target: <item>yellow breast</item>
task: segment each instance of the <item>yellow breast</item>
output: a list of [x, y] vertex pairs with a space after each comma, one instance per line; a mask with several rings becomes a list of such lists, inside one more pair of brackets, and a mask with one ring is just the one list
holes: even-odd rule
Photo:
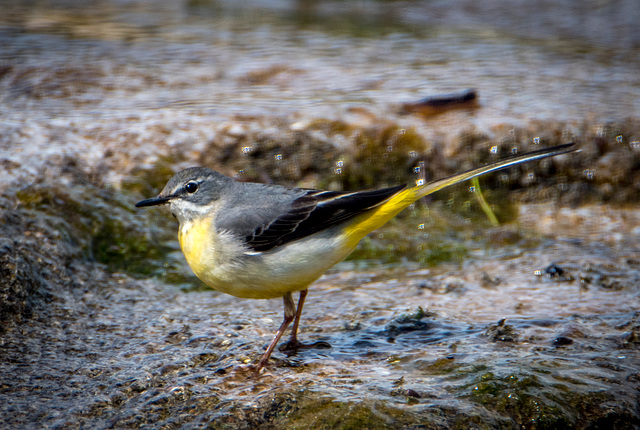
[[215, 251], [212, 242], [213, 233], [211, 230], [212, 217], [204, 217], [202, 218], [186, 222], [180, 226], [179, 233], [179, 240], [182, 251], [189, 265], [197, 276], [199, 276], [204, 273], [207, 267], [207, 263], [212, 256], [211, 253]]

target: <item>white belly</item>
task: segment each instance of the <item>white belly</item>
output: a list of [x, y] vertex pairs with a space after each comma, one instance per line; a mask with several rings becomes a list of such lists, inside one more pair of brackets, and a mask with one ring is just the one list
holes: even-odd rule
[[287, 293], [305, 289], [327, 270], [350, 254], [353, 248], [346, 245], [346, 241], [341, 238], [332, 237], [332, 229], [312, 238], [305, 238], [265, 252], [251, 253], [237, 244], [235, 238], [225, 234], [219, 235], [211, 242], [201, 257], [206, 259], [206, 264], [189, 264], [200, 279], [213, 289], [241, 298], [260, 298], [264, 299], [281, 297]]

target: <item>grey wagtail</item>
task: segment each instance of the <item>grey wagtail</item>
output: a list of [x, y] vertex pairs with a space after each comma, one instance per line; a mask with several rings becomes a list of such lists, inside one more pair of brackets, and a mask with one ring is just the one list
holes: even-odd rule
[[[293, 325], [290, 340], [285, 346], [291, 349], [298, 348], [297, 331], [304, 302], [309, 286], [331, 267], [348, 256], [366, 235], [382, 226], [398, 213], [419, 199], [443, 188], [478, 176], [522, 163], [574, 151], [573, 142], [516, 156], [432, 182], [411, 187], [404, 185], [376, 190], [353, 192], [326, 191], [311, 189], [287, 188], [282, 186], [239, 182], [207, 168], [197, 167], [185, 169], [172, 177], [158, 196], [138, 202], [136, 207], [168, 204], [171, 212], [179, 222], [179, 243], [188, 263], [195, 274], [212, 289], [241, 298], [265, 299], [284, 297], [284, 320], [256, 368], [257, 373], [264, 367], [275, 347], [292, 321]], [[300, 292], [297, 309], [291, 293]]]

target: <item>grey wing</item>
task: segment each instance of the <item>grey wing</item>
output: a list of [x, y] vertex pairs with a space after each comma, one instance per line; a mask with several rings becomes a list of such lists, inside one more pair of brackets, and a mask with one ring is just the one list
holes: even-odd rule
[[249, 234], [244, 237], [247, 246], [252, 250], [257, 252], [266, 251], [283, 244], [306, 237], [317, 232], [338, 224], [366, 211], [378, 206], [406, 187], [406, 184], [394, 187], [377, 190], [351, 193], [313, 190], [302, 190], [305, 194], [293, 200], [286, 210], [282, 211], [268, 223], [261, 223]]
[[[270, 229], [274, 233], [286, 234], [294, 229], [297, 224], [307, 217], [313, 207], [307, 208], [300, 199], [306, 195], [306, 191], [301, 189], [290, 189], [275, 185], [268, 185], [253, 183], [234, 183], [235, 189], [228, 199], [221, 203], [221, 207], [217, 213], [215, 222], [216, 228], [219, 232], [229, 232], [242, 239], [258, 236]], [[251, 241], [247, 241], [251, 248]]]

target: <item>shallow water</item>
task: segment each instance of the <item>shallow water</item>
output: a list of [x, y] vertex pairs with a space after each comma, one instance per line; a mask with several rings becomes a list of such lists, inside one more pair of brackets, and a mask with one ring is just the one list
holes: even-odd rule
[[[610, 122], [637, 118], [640, 107], [638, 8], [630, 1], [585, 6], [572, 1], [504, 7], [503, 2], [464, 3], [378, 2], [357, 3], [255, 2], [243, 7], [230, 2], [92, 2], [89, 8], [70, 2], [4, 3], [0, 21], [0, 183], [2, 210], [0, 257], [3, 282], [26, 295], [16, 300], [3, 289], [2, 317], [10, 316], [1, 341], [0, 394], [4, 426], [42, 428], [205, 427], [400, 427], [404, 425], [514, 427], [638, 425], [640, 234], [633, 179], [640, 135], [635, 121], [609, 127]], [[208, 164], [232, 174], [248, 168], [236, 162], [232, 151], [265, 151], [271, 141], [292, 140], [300, 131], [327, 145], [315, 151], [358, 152], [348, 132], [325, 133], [314, 121], [354, 130], [354, 135], [389, 122], [400, 130], [414, 130], [441, 159], [442, 169], [461, 170], [476, 164], [473, 153], [458, 166], [451, 161], [466, 148], [457, 136], [467, 129], [483, 145], [515, 146], [538, 136], [545, 144], [578, 136], [584, 145], [579, 164], [566, 157], [541, 173], [562, 178], [529, 195], [529, 201], [566, 190], [605, 190], [596, 196], [628, 193], [623, 207], [596, 202], [575, 207], [552, 201], [517, 205], [511, 223], [493, 228], [481, 217], [459, 208], [473, 199], [460, 191], [433, 203], [427, 216], [417, 209], [378, 234], [353, 259], [338, 265], [311, 287], [301, 324], [301, 341], [328, 343], [332, 348], [303, 349], [290, 356], [277, 352], [262, 377], [252, 379], [241, 367], [257, 360], [282, 319], [282, 301], [250, 301], [201, 290], [177, 250], [174, 225], [158, 212], [136, 213], [131, 204], [158, 191], [167, 173], [192, 164]], [[427, 118], [399, 114], [400, 103], [476, 87], [480, 106]], [[295, 177], [296, 162], [285, 159], [285, 166], [262, 172], [264, 179]], [[409, 243], [423, 241], [446, 255], [433, 255], [422, 264]], [[324, 179], [313, 169], [297, 185], [314, 186]], [[615, 151], [599, 155], [598, 148], [619, 144]], [[502, 209], [506, 198], [488, 195]]]
[[[3, 338], [3, 406], [9, 426], [34, 422], [55, 428], [62, 426], [122, 427], [158, 423], [190, 426], [224, 419], [242, 409], [261, 410], [277, 400], [306, 410], [299, 419], [309, 423], [320, 401], [330, 400], [336, 404], [378, 404], [405, 413], [419, 421], [432, 422], [437, 408], [452, 408], [460, 413], [480, 417], [489, 427], [498, 423], [486, 412], [507, 401], [515, 411], [530, 408], [529, 402], [539, 403], [539, 411], [527, 417], [542, 426], [550, 416], [582, 422], [574, 403], [583, 401], [597, 412], [602, 401], [631, 420], [638, 381], [638, 315], [640, 267], [636, 233], [631, 246], [623, 240], [615, 243], [571, 239], [558, 232], [536, 249], [508, 248], [509, 256], [484, 255], [482, 249], [460, 266], [446, 265], [428, 269], [414, 265], [352, 271], [338, 266], [311, 287], [301, 326], [301, 341], [330, 343], [331, 348], [302, 350], [288, 357], [278, 352], [262, 377], [254, 378], [240, 369], [257, 358], [281, 320], [282, 307], [279, 300], [261, 301], [241, 300], [208, 291], [187, 293], [152, 281], [134, 281], [124, 275], [96, 275], [79, 271], [74, 289], [61, 289], [48, 307], [19, 325]], [[564, 271], [562, 277], [552, 277], [544, 272], [551, 262]], [[561, 226], [569, 218], [560, 211], [553, 211]], [[550, 212], [549, 206], [528, 207], [529, 212]], [[609, 216], [637, 215], [613, 210]], [[602, 214], [602, 207], [581, 209]], [[236, 416], [231, 422], [249, 424]], [[288, 402], [277, 396], [292, 395]]]

